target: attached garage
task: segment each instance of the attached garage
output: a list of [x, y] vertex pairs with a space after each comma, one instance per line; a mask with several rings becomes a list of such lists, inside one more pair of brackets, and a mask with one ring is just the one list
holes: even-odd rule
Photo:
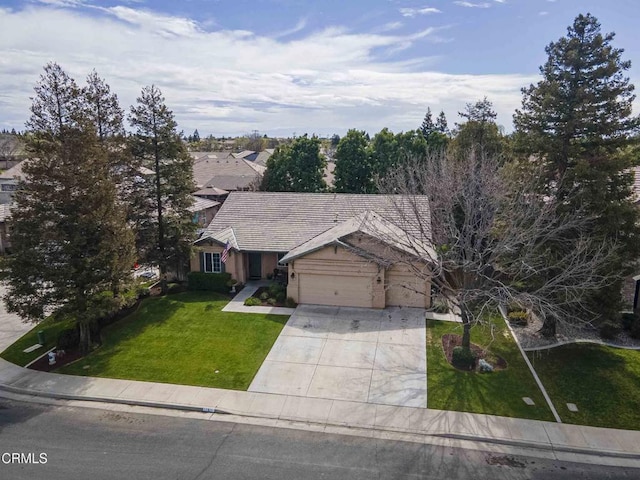
[[408, 272], [404, 272], [393, 269], [387, 271], [385, 282], [385, 297], [387, 306], [398, 306], [424, 308], [428, 307], [429, 299], [426, 294], [430, 289], [428, 282], [417, 278]]
[[336, 275], [328, 275], [313, 273], [301, 273], [299, 276], [299, 303], [341, 306], [347, 306], [371, 308], [373, 306], [372, 283], [372, 277]]

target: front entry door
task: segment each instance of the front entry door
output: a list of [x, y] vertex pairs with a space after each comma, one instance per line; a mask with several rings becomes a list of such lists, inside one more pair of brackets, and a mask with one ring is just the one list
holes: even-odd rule
[[249, 279], [261, 279], [262, 277], [261, 253], [248, 253], [249, 273]]

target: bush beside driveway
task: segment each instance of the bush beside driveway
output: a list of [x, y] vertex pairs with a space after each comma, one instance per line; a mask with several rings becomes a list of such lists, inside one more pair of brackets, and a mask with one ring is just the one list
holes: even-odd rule
[[287, 320], [288, 316], [220, 312], [230, 299], [226, 296], [207, 292], [186, 292], [165, 297], [145, 299], [135, 313], [103, 330], [103, 345], [83, 359], [59, 369], [58, 373], [148, 381], [242, 390], [246, 390]]
[[[442, 336], [446, 334], [455, 334], [462, 335], [462, 324], [433, 320], [427, 320], [427, 404], [429, 408], [542, 420], [554, 421], [553, 416], [544, 399], [514, 340], [501, 317], [496, 316], [482, 324], [473, 327], [471, 333], [471, 342], [504, 358], [508, 364], [507, 369], [490, 373], [465, 372], [455, 369], [446, 360], [441, 341]], [[534, 406], [526, 405], [521, 397], [529, 397], [535, 402]]]

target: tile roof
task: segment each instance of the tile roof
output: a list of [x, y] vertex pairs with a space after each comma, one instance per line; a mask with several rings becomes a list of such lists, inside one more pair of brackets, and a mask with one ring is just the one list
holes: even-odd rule
[[634, 182], [632, 187], [633, 195], [632, 193], [633, 199], [636, 203], [640, 202], [640, 166], [635, 166], [637, 167], [633, 167], [634, 178]]
[[[348, 237], [353, 234], [359, 232], [405, 253], [422, 258], [435, 258], [435, 252], [429, 244], [416, 239], [408, 235], [406, 231], [372, 211], [365, 211], [331, 228], [289, 251], [287, 255], [280, 260], [284, 264], [331, 244], [341, 244], [347, 247], [350, 242]], [[357, 248], [366, 250], [366, 241], [365, 244], [356, 246]]]
[[18, 179], [22, 180], [24, 177], [22, 170], [25, 161], [23, 161], [8, 169], [1, 174], [0, 175], [0, 180], [9, 180]]
[[222, 189], [214, 187], [205, 187], [193, 193], [193, 195], [200, 196], [219, 196], [228, 195], [229, 191]]
[[220, 202], [215, 201], [195, 196], [192, 196], [194, 200], [193, 205], [188, 209], [192, 212], [196, 212], [208, 209], [220, 205]]
[[0, 223], [4, 222], [10, 217], [11, 213], [12, 204], [0, 204]]
[[246, 189], [256, 180], [259, 178], [260, 173], [246, 160], [229, 157], [223, 159], [204, 156], [194, 161], [193, 168], [193, 173], [194, 179], [199, 188], [210, 187], [214, 187], [226, 190]]
[[322, 233], [353, 217], [368, 211], [375, 212], [388, 221], [401, 227], [411, 235], [419, 239], [425, 229], [419, 225], [430, 225], [430, 214], [427, 197], [423, 196], [410, 197], [402, 196], [316, 193], [235, 192], [231, 192], [200, 240], [209, 237], [220, 241], [222, 231], [231, 227], [235, 233], [239, 250], [249, 251], [268, 251], [287, 252]]

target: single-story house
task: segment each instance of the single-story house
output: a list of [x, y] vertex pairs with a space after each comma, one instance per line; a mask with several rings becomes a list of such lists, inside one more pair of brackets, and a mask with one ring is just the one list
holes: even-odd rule
[[[299, 303], [377, 308], [389, 306], [428, 307], [431, 303], [430, 292], [429, 259], [434, 254], [430, 249], [430, 213], [427, 196], [412, 197], [377, 195], [306, 193], [232, 192], [202, 236], [195, 242], [198, 254], [192, 258], [191, 270], [209, 273], [227, 272], [238, 281], [244, 283], [249, 280], [270, 278], [276, 269], [285, 270], [287, 280], [287, 295]], [[226, 264], [221, 258], [227, 244], [229, 248]]]
[[228, 191], [245, 190], [249, 190], [258, 184], [263, 173], [266, 168], [243, 158], [235, 158], [231, 152], [223, 151], [215, 152], [191, 152], [193, 159], [193, 177], [199, 191], [205, 189], [213, 188]]
[[11, 212], [10, 213], [11, 205], [9, 204], [0, 204], [0, 254], [6, 253], [11, 247], [9, 232], [9, 224]]
[[198, 227], [198, 234], [201, 234], [212, 221], [220, 207], [221, 203], [217, 201], [207, 199], [196, 196], [192, 196], [194, 201], [193, 205], [189, 209], [193, 216], [193, 221]]

